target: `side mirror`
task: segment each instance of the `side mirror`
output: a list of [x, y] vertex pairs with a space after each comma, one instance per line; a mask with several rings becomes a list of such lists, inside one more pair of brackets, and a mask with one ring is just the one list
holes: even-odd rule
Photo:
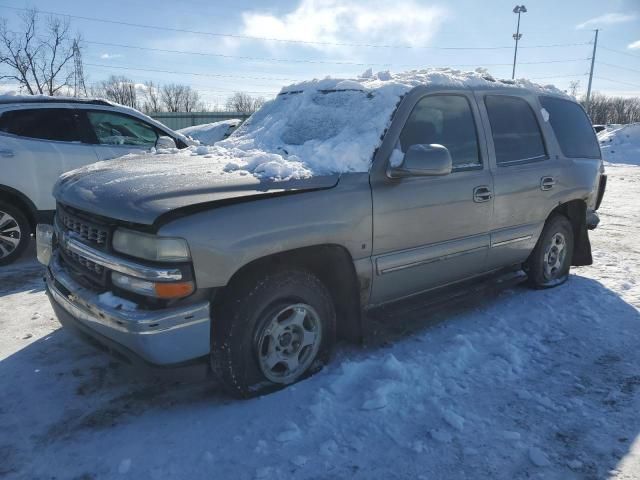
[[397, 178], [417, 176], [441, 176], [450, 174], [452, 170], [452, 159], [450, 153], [446, 147], [438, 144], [417, 144], [410, 146], [404, 157], [402, 164], [396, 167], [389, 167], [387, 173], [390, 178]]
[[159, 136], [156, 142], [156, 148], [163, 149], [168, 149], [177, 148], [174, 139], [168, 136]]

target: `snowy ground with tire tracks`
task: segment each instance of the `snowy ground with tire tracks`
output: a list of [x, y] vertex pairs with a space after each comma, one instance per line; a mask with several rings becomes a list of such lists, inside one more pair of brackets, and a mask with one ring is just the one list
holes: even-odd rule
[[308, 478], [415, 479], [463, 478], [524, 479], [640, 478], [640, 257], [640, 166], [608, 165], [609, 185], [601, 211], [602, 224], [592, 235], [595, 265], [575, 269], [568, 283], [556, 289], [534, 292], [518, 286], [436, 312], [414, 310], [408, 323], [402, 310], [387, 312], [388, 324], [367, 347], [340, 345], [333, 363], [318, 375], [279, 393], [248, 401], [236, 401], [219, 393], [215, 385], [192, 372], [166, 372], [151, 376], [130, 369], [66, 334], [55, 320], [43, 290], [40, 267], [28, 255], [16, 265], [0, 268], [0, 478], [39, 479], [171, 478], [198, 479]]

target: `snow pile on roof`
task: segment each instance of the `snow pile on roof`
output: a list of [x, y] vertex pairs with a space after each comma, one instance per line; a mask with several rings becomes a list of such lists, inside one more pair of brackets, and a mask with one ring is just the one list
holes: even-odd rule
[[626, 125], [610, 125], [598, 134], [598, 138], [604, 160], [610, 163], [614, 163], [640, 165], [640, 122]]
[[[464, 88], [522, 87], [558, 94], [563, 93], [551, 86], [543, 87], [524, 80], [512, 82], [498, 82], [481, 69], [471, 72], [449, 69], [430, 69], [393, 74], [385, 71], [374, 74], [369, 70], [356, 79], [339, 79], [329, 78], [308, 81], [284, 87], [277, 98], [267, 103], [227, 139], [207, 148], [199, 147], [176, 153], [177, 156], [197, 154], [211, 156], [213, 162], [220, 164], [226, 174], [250, 174], [278, 179], [294, 179], [323, 174], [368, 171], [373, 155], [390, 123], [392, 115], [402, 96], [415, 86], [424, 85]], [[236, 157], [230, 162], [229, 157]]]
[[211, 145], [229, 136], [230, 133], [242, 123], [242, 119], [230, 119], [217, 122], [192, 126], [177, 130], [181, 134], [189, 137], [203, 145]]

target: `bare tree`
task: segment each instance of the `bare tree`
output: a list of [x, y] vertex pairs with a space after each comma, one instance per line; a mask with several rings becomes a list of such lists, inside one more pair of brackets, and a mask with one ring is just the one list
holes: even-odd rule
[[[613, 123], [620, 124], [638, 122], [640, 121], [640, 97], [610, 97], [597, 92], [594, 92], [590, 99], [590, 103], [588, 107], [589, 113], [593, 123], [598, 124], [606, 124]], [[587, 109], [586, 98], [582, 97], [580, 101]]]
[[160, 96], [162, 104], [165, 109], [170, 112], [177, 112], [181, 111], [182, 104], [185, 91], [185, 86], [177, 84], [167, 84], [162, 87]]
[[[20, 33], [9, 30], [6, 18], [0, 21], [0, 63], [8, 67], [9, 73], [1, 74], [0, 79], [11, 79], [16, 81], [30, 94], [37, 94], [54, 95], [59, 94], [64, 87], [70, 87], [73, 75], [74, 42], [79, 45], [81, 41], [80, 36], [72, 37], [68, 20], [62, 20], [57, 17], [49, 17], [42, 28], [37, 9], [29, 9], [22, 16], [22, 27]], [[39, 34], [41, 29], [45, 30], [43, 34]]]
[[233, 94], [233, 96], [229, 97], [226, 103], [226, 109], [231, 112], [235, 112], [250, 115], [259, 109], [264, 105], [265, 101], [264, 97], [253, 97], [247, 93], [243, 92], [237, 92]]
[[160, 97], [162, 104], [167, 111], [172, 112], [188, 112], [195, 111], [203, 107], [201, 100], [200, 102], [199, 94], [189, 86], [180, 84], [167, 84], [162, 87]]
[[580, 80], [574, 80], [569, 83], [568, 93], [569, 93], [572, 97], [577, 98], [578, 92], [580, 88]]
[[106, 80], [100, 82], [91, 88], [91, 96], [101, 97], [114, 102], [134, 108], [138, 108], [136, 84], [128, 77], [112, 75]]
[[160, 86], [156, 84], [152, 81], [149, 81], [144, 83], [143, 98], [144, 96], [143, 110], [147, 113], [157, 112], [161, 111], [160, 92]]
[[204, 110], [204, 105], [201, 101], [198, 92], [187, 86], [185, 90], [183, 101], [183, 111], [188, 112], [196, 111], [200, 111]]

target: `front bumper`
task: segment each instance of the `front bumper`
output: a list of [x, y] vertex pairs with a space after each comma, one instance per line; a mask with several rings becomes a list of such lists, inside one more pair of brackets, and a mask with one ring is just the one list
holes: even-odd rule
[[158, 310], [125, 310], [118, 307], [104, 304], [97, 293], [82, 286], [68, 274], [54, 253], [46, 272], [47, 293], [56, 314], [61, 323], [77, 333], [82, 333], [81, 337], [89, 337], [94, 341], [136, 363], [140, 360], [154, 365], [167, 366], [184, 363], [209, 354], [210, 350], [210, 305], [208, 301], [203, 301], [190, 305]]

